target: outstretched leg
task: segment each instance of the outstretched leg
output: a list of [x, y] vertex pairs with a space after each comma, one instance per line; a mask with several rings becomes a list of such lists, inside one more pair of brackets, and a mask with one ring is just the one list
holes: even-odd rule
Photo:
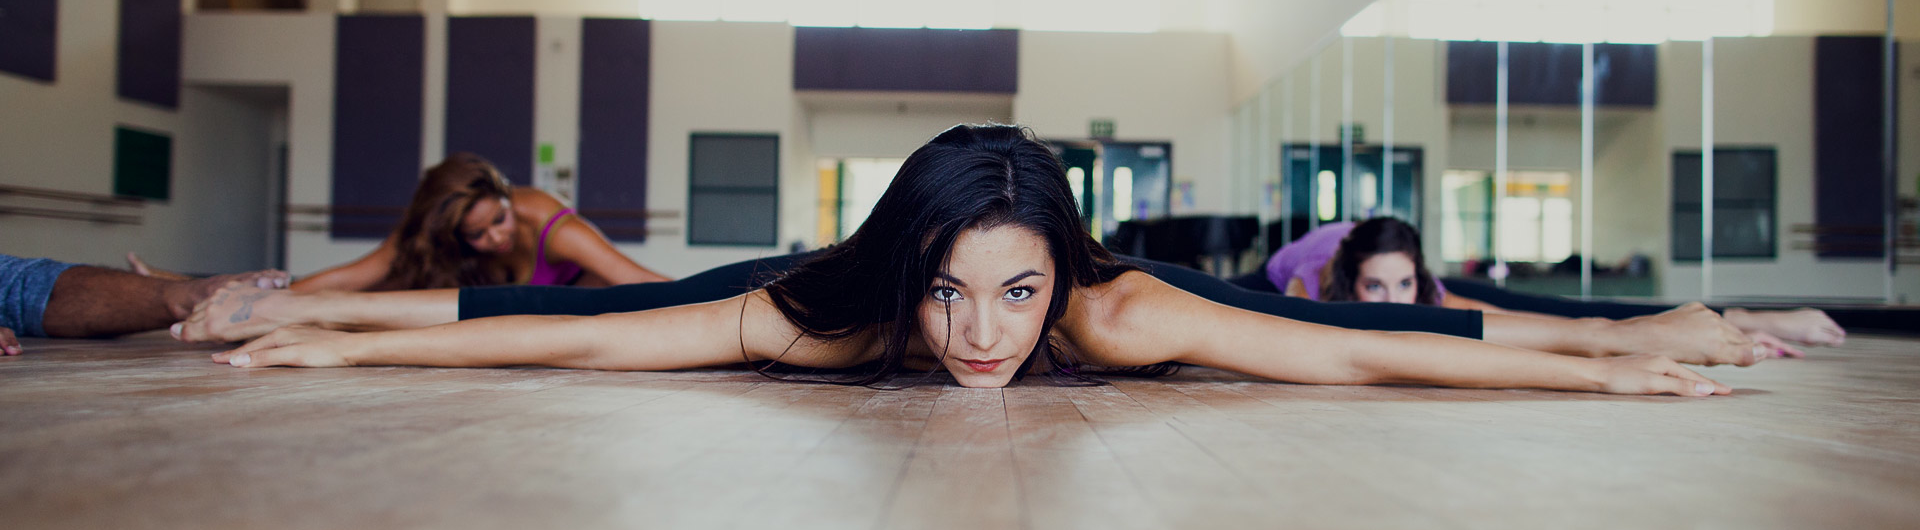
[[1571, 319], [1540, 316], [1493, 314], [1423, 305], [1346, 302], [1319, 302], [1268, 292], [1250, 291], [1198, 271], [1176, 265], [1132, 258], [1125, 258], [1165, 282], [1216, 303], [1295, 320], [1354, 329], [1429, 332], [1483, 340], [1511, 346], [1570, 355], [1597, 357], [1644, 353], [1661, 355], [1693, 364], [1752, 364], [1762, 357], [1751, 341], [1714, 313], [1697, 304], [1641, 318], [1616, 322], [1598, 318]]
[[410, 329], [469, 319], [506, 315], [589, 315], [637, 311], [720, 300], [751, 291], [812, 255], [796, 254], [746, 261], [723, 266], [676, 281], [633, 284], [597, 288], [554, 286], [497, 286], [418, 291], [297, 293], [283, 290], [268, 290], [246, 285], [233, 285], [222, 289], [194, 310], [191, 316], [173, 328], [175, 338], [187, 341], [241, 341], [259, 337], [280, 327], [298, 324], [341, 330]]
[[[1509, 310], [1573, 318], [1603, 318], [1622, 321], [1665, 313], [1675, 309], [1671, 306], [1603, 301], [1584, 301], [1555, 296], [1520, 293], [1483, 282], [1454, 278], [1442, 279], [1444, 287], [1451, 293]], [[1800, 344], [1828, 346], [1843, 344], [1846, 332], [1820, 309], [1805, 308], [1790, 310], [1756, 310], [1737, 308], [1713, 308], [1723, 313], [1725, 320], [1750, 335], [1763, 333]]]

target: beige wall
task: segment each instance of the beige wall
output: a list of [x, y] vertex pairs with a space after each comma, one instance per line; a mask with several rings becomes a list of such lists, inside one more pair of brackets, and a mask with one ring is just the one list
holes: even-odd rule
[[[1383, 144], [1387, 137], [1386, 119], [1388, 70], [1386, 64], [1388, 45], [1393, 49], [1392, 85], [1393, 139], [1396, 148], [1421, 148], [1424, 157], [1422, 189], [1427, 190], [1421, 209], [1426, 222], [1438, 226], [1440, 213], [1439, 184], [1456, 140], [1449, 134], [1451, 115], [1438, 88], [1443, 86], [1444, 64], [1443, 46], [1436, 41], [1395, 38], [1338, 38], [1266, 87], [1243, 111], [1252, 119], [1246, 127], [1259, 139], [1235, 144], [1253, 151], [1237, 158], [1242, 181], [1257, 183], [1279, 178], [1280, 145], [1290, 143], [1338, 144], [1340, 124], [1346, 120], [1342, 98], [1348, 67], [1346, 46], [1351, 48], [1352, 121], [1365, 127], [1367, 144]], [[1266, 205], [1266, 219], [1279, 219], [1280, 206], [1260, 199], [1258, 193], [1243, 193], [1237, 195], [1248, 198], [1241, 211], [1251, 213]], [[1435, 267], [1439, 266], [1439, 240], [1431, 238], [1424, 243]], [[1336, 165], [1344, 162], [1337, 159], [1322, 162]]]
[[49, 83], [0, 74], [0, 184], [96, 194], [112, 193], [114, 127], [121, 125], [165, 133], [173, 138], [171, 199], [132, 210], [97, 208], [82, 204], [0, 196], [0, 205], [137, 214], [143, 221], [137, 227], [15, 216], [0, 217], [0, 249], [9, 254], [120, 266], [126, 251], [138, 251], [156, 265], [188, 271], [226, 271], [258, 268], [265, 265], [267, 206], [248, 197], [266, 195], [268, 139], [272, 111], [246, 99], [189, 85], [182, 89], [178, 109], [165, 109], [115, 97], [117, 3], [69, 0], [60, 3], [56, 81]]
[[1013, 106], [1015, 120], [1047, 138], [1087, 138], [1090, 118], [1115, 119], [1118, 140], [1172, 141], [1174, 182], [1193, 181], [1195, 201], [1192, 211], [1176, 205], [1175, 214], [1228, 212], [1233, 190], [1228, 172], [1229, 67], [1227, 58], [1228, 38], [1221, 34], [1191, 33], [1120, 34], [1051, 32], [1024, 32], [1021, 37], [1019, 87]]
[[[198, 13], [186, 16], [183, 37], [183, 78], [189, 82], [287, 87], [290, 95], [287, 112], [288, 159], [287, 198], [291, 205], [328, 205], [331, 199], [332, 150], [334, 15], [329, 13], [291, 15]], [[286, 268], [297, 274], [307, 274], [372, 251], [373, 241], [333, 240], [325, 232], [297, 231], [286, 233]], [[286, 218], [295, 223], [325, 222], [325, 216], [295, 215]], [[256, 196], [250, 200], [271, 205], [270, 197]]]
[[706, 247], [686, 245], [685, 214], [687, 208], [689, 135], [695, 132], [775, 133], [781, 136], [780, 241], [812, 240], [812, 223], [796, 222], [795, 213], [811, 209], [815, 197], [811, 155], [800, 149], [794, 133], [799, 129], [796, 102], [792, 95], [792, 27], [776, 23], [658, 22], [652, 25], [653, 45], [648, 178], [648, 209], [679, 212], [679, 217], [652, 224], [677, 233], [652, 237], [642, 246], [623, 245], [623, 249], [642, 263], [679, 278], [724, 263], [783, 253], [782, 247]]
[[[1197, 211], [1224, 211], [1231, 190], [1226, 184], [1227, 37], [1217, 34], [1181, 33], [1133, 34], [1023, 33], [1020, 94], [1009, 101], [982, 106], [977, 97], [918, 97], [906, 113], [837, 108], [814, 110], [791, 89], [792, 27], [778, 23], [655, 22], [648, 207], [675, 215], [652, 224], [662, 232], [644, 244], [619, 246], [638, 261], [677, 277], [738, 260], [783, 252], [788, 241], [812, 241], [817, 185], [813, 171], [816, 156], [903, 156], [922, 141], [953, 123], [1013, 119], [1049, 137], [1084, 137], [1089, 117], [1116, 118], [1122, 139], [1171, 140], [1175, 145], [1175, 178], [1194, 181], [1200, 193]], [[332, 17], [325, 15], [251, 15], [193, 14], [187, 18], [188, 81], [281, 85], [290, 87], [291, 201], [295, 204], [327, 205], [331, 187]], [[783, 165], [779, 247], [691, 247], [685, 243], [687, 137], [693, 132], [761, 132], [781, 134]], [[557, 166], [570, 167], [577, 158], [577, 16], [540, 17], [535, 141], [555, 144]], [[428, 14], [421, 166], [435, 162], [444, 143], [445, 17]], [[321, 232], [296, 232], [288, 235], [289, 268], [298, 275], [349, 260], [371, 249], [370, 241], [334, 241]], [[295, 216], [294, 221], [324, 220]]]
[[1369, 0], [1325, 0], [1305, 2], [1281, 2], [1266, 0], [1227, 0], [1224, 7], [1224, 28], [1230, 39], [1229, 59], [1231, 64], [1230, 99], [1237, 103], [1250, 99], [1269, 83], [1292, 69], [1314, 53], [1318, 46], [1337, 39], [1339, 27], [1373, 1]]
[[[1812, 251], [1794, 248], [1794, 242], [1811, 240], [1791, 230], [1794, 226], [1814, 223], [1813, 136], [1813, 39], [1805, 36], [1718, 40], [1714, 42], [1714, 132], [1716, 145], [1772, 145], [1778, 149], [1778, 186], [1777, 259], [1723, 259], [1713, 262], [1713, 296], [1812, 296], [1878, 298], [1884, 293], [1881, 261], [1817, 259]], [[1699, 149], [1700, 141], [1701, 44], [1673, 43], [1662, 56], [1662, 111], [1667, 121], [1667, 144], [1673, 149]], [[1663, 293], [1671, 297], [1695, 297], [1703, 287], [1699, 264], [1675, 264], [1663, 279]]]

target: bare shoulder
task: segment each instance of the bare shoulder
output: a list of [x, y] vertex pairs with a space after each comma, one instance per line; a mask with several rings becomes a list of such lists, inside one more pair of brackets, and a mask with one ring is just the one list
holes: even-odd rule
[[1167, 287], [1165, 283], [1142, 271], [1128, 271], [1111, 281], [1093, 286], [1076, 287], [1072, 295], [1067, 313], [1063, 318], [1061, 324], [1065, 325], [1070, 321], [1088, 324], [1111, 321], [1144, 297], [1149, 296], [1160, 287]]
[[1184, 298], [1196, 298], [1144, 272], [1130, 271], [1107, 283], [1076, 288], [1066, 313], [1056, 326], [1057, 331], [1085, 356], [1088, 361], [1107, 366], [1132, 366], [1150, 364], [1166, 359], [1148, 358], [1156, 354], [1151, 348], [1141, 348], [1159, 340], [1178, 337], [1158, 337], [1167, 331], [1156, 323], [1169, 315], [1184, 311], [1179, 305]]
[[524, 186], [517, 186], [513, 188], [511, 200], [514, 212], [520, 219], [537, 219], [543, 222], [568, 207], [561, 200], [546, 192], [535, 188]]
[[744, 322], [739, 323], [742, 346], [757, 359], [811, 368], [846, 368], [875, 360], [881, 355], [877, 330], [871, 329], [840, 339], [826, 340], [809, 337], [796, 325], [785, 317], [773, 302], [770, 294], [761, 289], [740, 296], [741, 301], [724, 301], [716, 306], [722, 311], [738, 311]]

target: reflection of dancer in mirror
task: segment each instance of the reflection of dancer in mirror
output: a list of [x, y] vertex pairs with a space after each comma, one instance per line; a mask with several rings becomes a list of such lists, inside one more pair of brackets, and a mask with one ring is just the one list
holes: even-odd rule
[[[373, 252], [353, 262], [312, 274], [291, 284], [297, 292], [426, 289], [509, 284], [603, 286], [669, 280], [622, 255], [596, 227], [548, 193], [532, 188], [512, 186], [489, 162], [475, 155], [459, 152], [428, 170], [417, 188], [399, 226]], [[174, 275], [153, 269], [130, 253], [128, 261], [141, 274]]]
[[[1519, 293], [1478, 282], [1455, 280], [1439, 281], [1425, 266], [1418, 230], [1394, 218], [1376, 218], [1359, 223], [1338, 223], [1321, 226], [1276, 252], [1266, 266], [1267, 278], [1287, 295], [1325, 301], [1354, 301], [1433, 305], [1498, 313], [1524, 314], [1552, 318], [1599, 318], [1619, 320], [1642, 318], [1670, 311], [1706, 311], [1703, 305], [1691, 304], [1677, 308], [1654, 305], [1583, 301]], [[1804, 353], [1787, 342], [1816, 346], [1840, 345], [1846, 332], [1821, 310], [1808, 308], [1793, 310], [1753, 310], [1726, 307], [1722, 312], [1725, 320], [1767, 347], [1774, 356], [1804, 357]]]
[[153, 278], [123, 271], [65, 263], [47, 259], [28, 259], [0, 254], [0, 354], [17, 355], [24, 351], [17, 337], [104, 337], [157, 329], [187, 316], [195, 306], [225, 285], [250, 287], [249, 296], [258, 296], [286, 286], [287, 276], [281, 271], [263, 271], [185, 280]]
[[[1731, 391], [1661, 356], [1578, 358], [1435, 334], [1359, 331], [1306, 323], [1213, 303], [1158, 279], [1109, 254], [1091, 239], [1081, 221], [1058, 159], [1019, 128], [960, 126], [944, 132], [910, 156], [864, 225], [848, 241], [807, 257], [762, 287], [724, 300], [597, 316], [514, 315], [486, 318], [411, 330], [353, 333], [289, 326], [213, 359], [241, 367], [387, 365], [468, 366], [534, 365], [615, 370], [667, 370], [748, 362], [851, 371], [841, 382], [872, 384], [908, 370], [945, 368], [965, 387], [1000, 387], [1027, 373], [1043, 372], [1065, 380], [1087, 381], [1088, 371], [1129, 368], [1133, 373], [1166, 373], [1178, 362], [1213, 367], [1284, 381], [1318, 384], [1406, 383], [1464, 387], [1540, 388], [1637, 394], [1709, 395]], [[1446, 308], [1370, 305], [1438, 313]]]

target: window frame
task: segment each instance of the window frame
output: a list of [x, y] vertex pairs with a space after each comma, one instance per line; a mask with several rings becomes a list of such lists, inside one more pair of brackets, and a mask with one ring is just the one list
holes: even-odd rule
[[[755, 248], [778, 247], [780, 239], [780, 190], [781, 170], [780, 135], [776, 132], [706, 131], [693, 131], [688, 134], [687, 172], [688, 176], [686, 239], [688, 246], [715, 247], [746, 247]], [[736, 138], [769, 139], [774, 141], [773, 156], [773, 182], [770, 186], [701, 185], [696, 166], [696, 155], [701, 138]], [[694, 225], [696, 217], [695, 200], [704, 193], [753, 194], [765, 194], [772, 198], [773, 210], [770, 220], [770, 239], [763, 242], [716, 240], [701, 240]]]
[[[1714, 260], [1759, 261], [1777, 261], [1780, 253], [1780, 159], [1777, 145], [1718, 145], [1711, 150], [1716, 153], [1764, 153], [1770, 157], [1773, 170], [1766, 177], [1769, 194], [1764, 207], [1773, 226], [1764, 245], [1767, 251], [1763, 254], [1723, 254], [1717, 250], [1713, 254]], [[1683, 180], [1674, 169], [1681, 156], [1705, 157], [1702, 149], [1674, 149], [1669, 158], [1669, 232], [1668, 257], [1671, 262], [1700, 264], [1707, 249], [1698, 249], [1690, 256], [1684, 255], [1675, 236], [1680, 233], [1679, 216], [1686, 212], [1700, 217], [1706, 200], [1714, 200], [1716, 218], [1723, 210], [1722, 200], [1717, 198], [1709, 199], [1710, 190], [1700, 190], [1701, 201], [1693, 204], [1692, 211], [1682, 211], [1677, 188]], [[1724, 184], [1716, 170], [1715, 189], [1719, 188]], [[1697, 234], [1700, 226], [1696, 223], [1687, 228]], [[1691, 181], [1697, 187], [1699, 179], [1697, 175]], [[1728, 201], [1745, 201], [1742, 199], [1728, 199]]]

